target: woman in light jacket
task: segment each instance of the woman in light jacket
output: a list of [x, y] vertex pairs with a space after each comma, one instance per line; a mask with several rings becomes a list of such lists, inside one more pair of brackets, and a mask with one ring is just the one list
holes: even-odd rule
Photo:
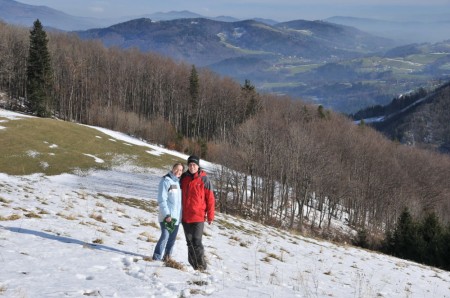
[[162, 178], [159, 184], [158, 193], [158, 198], [159, 212], [158, 219], [161, 229], [161, 235], [156, 245], [153, 255], [153, 260], [161, 260], [166, 261], [170, 259], [178, 231], [179, 224], [182, 218], [181, 191], [179, 182], [179, 178], [183, 171], [183, 165], [180, 163], [176, 163], [173, 167], [171, 171]]

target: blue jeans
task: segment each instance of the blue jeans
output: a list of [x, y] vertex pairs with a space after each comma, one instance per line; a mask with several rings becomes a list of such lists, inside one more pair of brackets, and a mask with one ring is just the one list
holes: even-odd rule
[[170, 257], [173, 249], [178, 231], [179, 225], [175, 225], [175, 227], [172, 233], [169, 233], [167, 229], [165, 227], [163, 222], [160, 222], [161, 234], [161, 235], [156, 245], [153, 255], [153, 260], [162, 260], [163, 258]]

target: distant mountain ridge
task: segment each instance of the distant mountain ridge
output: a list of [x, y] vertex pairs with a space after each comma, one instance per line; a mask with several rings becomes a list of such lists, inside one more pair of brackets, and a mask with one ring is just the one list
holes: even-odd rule
[[[240, 19], [228, 16], [207, 17], [187, 10], [181, 11], [158, 12], [155, 13], [147, 14], [141, 16], [135, 17], [132, 19], [144, 18], [148, 18], [154, 21], [165, 21], [179, 19], [187, 19], [204, 18], [213, 20], [218, 21], [229, 22], [233, 22], [240, 21]], [[267, 20], [267, 22], [271, 22], [272, 20]], [[272, 21], [274, 22], [276, 23], [276, 21]]]
[[204, 18], [190, 19], [178, 19], [167, 21], [158, 21], [142, 18], [114, 25], [106, 28], [77, 31], [78, 35], [84, 39], [98, 39], [108, 46], [117, 46], [123, 48], [129, 48], [136, 47], [143, 51], [154, 51], [173, 58], [201, 66], [205, 66], [217, 63], [225, 59], [241, 57], [247, 57], [260, 58], [266, 61], [274, 61], [283, 56], [295, 56], [314, 61], [319, 61], [357, 57], [368, 53], [385, 49], [392, 45], [391, 41], [371, 35], [350, 27], [317, 21], [297, 21], [278, 23], [273, 26], [252, 20], [229, 22], [216, 21]]
[[[31, 27], [34, 21], [38, 18], [47, 28], [49, 27], [65, 31], [87, 30], [87, 29], [108, 27], [115, 24], [141, 18], [149, 18], [155, 21], [171, 20], [178, 19], [207, 18], [213, 20], [228, 22], [232, 22], [239, 21], [239, 19], [228, 16], [207, 17], [196, 13], [185, 10], [181, 11], [158, 12], [133, 16], [126, 16], [115, 18], [98, 18], [74, 16], [46, 6], [24, 4], [18, 1], [12, 0], [0, 0], [0, 19], [8, 23], [22, 26]], [[258, 21], [272, 25], [279, 22], [268, 19], [257, 18]]]

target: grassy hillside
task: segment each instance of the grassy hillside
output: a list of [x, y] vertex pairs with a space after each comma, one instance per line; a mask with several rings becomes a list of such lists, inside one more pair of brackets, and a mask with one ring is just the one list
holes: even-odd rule
[[178, 158], [167, 154], [155, 155], [149, 153], [149, 148], [118, 141], [103, 133], [93, 128], [73, 123], [51, 119], [33, 118], [26, 118], [19, 121], [6, 118], [0, 116], [0, 137], [2, 141], [0, 148], [0, 172], [12, 175], [25, 175], [35, 173], [43, 173], [47, 175], [54, 175], [62, 173], [71, 173], [93, 169], [109, 169], [117, 165], [128, 164], [144, 167], [160, 168], [174, 163]]

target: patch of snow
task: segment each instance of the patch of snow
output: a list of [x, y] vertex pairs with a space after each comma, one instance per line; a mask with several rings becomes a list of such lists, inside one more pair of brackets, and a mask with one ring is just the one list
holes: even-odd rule
[[27, 156], [34, 158], [35, 158], [40, 155], [40, 153], [33, 150], [29, 150], [26, 152]]
[[88, 156], [94, 158], [95, 162], [98, 163], [104, 163], [104, 160], [96, 157], [96, 156], [89, 154], [84, 153], [83, 155]]

